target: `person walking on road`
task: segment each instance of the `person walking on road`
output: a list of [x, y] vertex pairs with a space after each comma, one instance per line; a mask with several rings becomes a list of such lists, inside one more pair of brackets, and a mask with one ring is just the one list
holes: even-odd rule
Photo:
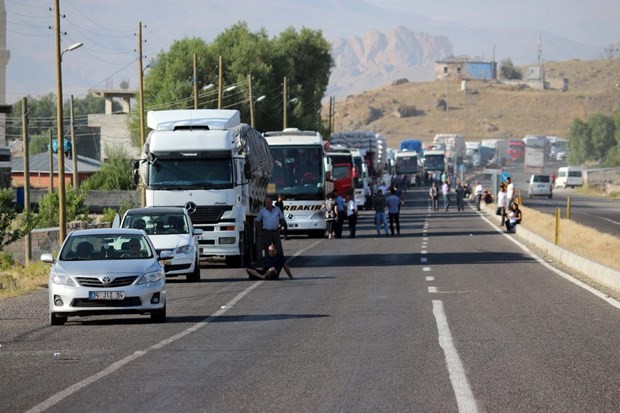
[[449, 208], [450, 204], [450, 187], [447, 181], [444, 181], [441, 188], [443, 198], [444, 206], [444, 210], [447, 212]]
[[383, 190], [377, 190], [377, 195], [374, 201], [373, 206], [375, 213], [375, 223], [378, 237], [381, 235], [381, 226], [382, 224], [384, 229], [386, 237], [388, 234], [388, 228], [387, 221], [385, 213], [386, 203], [386, 199], [383, 195]]
[[474, 189], [474, 197], [476, 204], [477, 210], [480, 211], [480, 205], [482, 198], [483, 188], [482, 184], [478, 181], [476, 181], [476, 185]]
[[[281, 194], [279, 194], [277, 199], [278, 200], [274, 202], [274, 205], [278, 208], [279, 208], [283, 215], [284, 217], [284, 196]], [[284, 240], [288, 240], [288, 226], [286, 221], [284, 218], [281, 228], [284, 238]]]
[[342, 233], [345, 217], [346, 219], [346, 210], [345, 201], [343, 197], [334, 189], [334, 200], [336, 204], [337, 212], [337, 218], [335, 222], [335, 238], [342, 238]]
[[273, 201], [271, 197], [267, 197], [265, 200], [265, 205], [259, 212], [256, 219], [256, 225], [258, 232], [263, 237], [263, 245], [266, 257], [267, 255], [269, 245], [273, 243], [276, 246], [277, 250], [283, 253], [283, 250], [280, 238], [280, 228], [284, 219], [282, 211], [273, 205]]
[[458, 182], [456, 186], [455, 191], [456, 197], [457, 211], [464, 211], [464, 200], [465, 190], [460, 182]]
[[356, 203], [350, 194], [347, 194], [346, 199], [346, 212], [348, 221], [349, 231], [349, 238], [355, 238], [356, 232], [356, 228], [358, 212], [358, 208]]
[[501, 221], [500, 226], [504, 226], [506, 217], [507, 195], [505, 184], [501, 184], [499, 190], [497, 194], [497, 205], [496, 214], [501, 216]]
[[333, 193], [328, 193], [327, 198], [324, 205], [326, 225], [327, 232], [328, 236], [328, 240], [334, 238], [334, 230], [335, 222], [337, 218], [337, 211], [336, 204], [333, 198]]
[[431, 204], [431, 209], [434, 211], [438, 211], [438, 190], [437, 185], [435, 181], [433, 181], [430, 188], [429, 192], [429, 196]]
[[400, 227], [399, 216], [400, 208], [403, 203], [402, 199], [396, 192], [396, 188], [392, 188], [390, 196], [387, 197], [386, 202], [388, 209], [390, 232], [392, 236], [395, 235], [394, 229], [394, 225], [396, 225], [396, 234], [400, 235]]

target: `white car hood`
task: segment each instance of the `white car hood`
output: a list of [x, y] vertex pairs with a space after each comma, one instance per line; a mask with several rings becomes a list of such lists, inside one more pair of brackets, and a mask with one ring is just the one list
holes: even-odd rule
[[193, 241], [192, 237], [188, 234], [165, 234], [161, 235], [148, 235], [157, 250], [165, 250], [174, 249], [181, 246], [188, 245], [192, 245]]
[[57, 261], [55, 267], [55, 271], [70, 275], [89, 274], [105, 274], [126, 275], [133, 275], [156, 271], [162, 268], [154, 258], [148, 259], [109, 259], [93, 261], [92, 260], [76, 261]]

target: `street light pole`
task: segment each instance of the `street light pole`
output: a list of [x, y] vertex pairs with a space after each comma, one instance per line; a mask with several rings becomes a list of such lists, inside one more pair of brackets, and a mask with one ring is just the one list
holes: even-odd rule
[[[144, 77], [142, 45], [142, 23], [139, 21], [138, 28], [138, 51], [139, 57], [138, 61], [139, 77], [139, 93], [140, 115], [140, 150], [143, 150], [145, 142], [145, 119], [144, 96]], [[146, 195], [144, 183], [139, 187], [140, 191], [141, 206], [146, 207]]]
[[283, 130], [287, 128], [287, 112], [288, 100], [287, 81], [287, 77], [284, 77], [283, 82]]
[[58, 161], [59, 191], [59, 244], [62, 245], [66, 235], [66, 209], [64, 174], [64, 147], [63, 112], [62, 85], [62, 54], [68, 51], [74, 50], [82, 46], [82, 43], [73, 44], [63, 51], [61, 51], [60, 26], [60, 19], [59, 0], [55, 0], [55, 35], [56, 57], [57, 108], [57, 131], [58, 149], [57, 153]]

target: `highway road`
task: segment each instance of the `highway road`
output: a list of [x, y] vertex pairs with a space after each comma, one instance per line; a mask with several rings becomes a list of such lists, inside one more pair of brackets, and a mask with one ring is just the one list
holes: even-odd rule
[[151, 325], [148, 316], [118, 316], [71, 319], [66, 326], [48, 327], [46, 291], [0, 301], [0, 412], [148, 412], [395, 412], [533, 412], [538, 411], [603, 412], [620, 411], [620, 302], [601, 298], [572, 282], [570, 276], [542, 263], [515, 239], [468, 207], [465, 212], [428, 212], [425, 192], [411, 190], [402, 212], [401, 237], [377, 237], [369, 210], [361, 212], [357, 239], [311, 239], [295, 236], [283, 244], [296, 280], [249, 281], [243, 270], [226, 268], [214, 262], [203, 266], [201, 283], [172, 279], [168, 284], [168, 323]]

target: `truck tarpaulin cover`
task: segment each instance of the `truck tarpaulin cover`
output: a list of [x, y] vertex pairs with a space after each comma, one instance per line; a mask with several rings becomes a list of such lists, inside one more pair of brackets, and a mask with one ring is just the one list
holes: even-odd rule
[[239, 133], [241, 138], [240, 142], [243, 147], [242, 153], [244, 153], [249, 161], [251, 173], [251, 179], [257, 182], [261, 185], [267, 185], [272, 175], [273, 165], [273, 161], [267, 141], [260, 133], [245, 123], [233, 128], [234, 133]]

